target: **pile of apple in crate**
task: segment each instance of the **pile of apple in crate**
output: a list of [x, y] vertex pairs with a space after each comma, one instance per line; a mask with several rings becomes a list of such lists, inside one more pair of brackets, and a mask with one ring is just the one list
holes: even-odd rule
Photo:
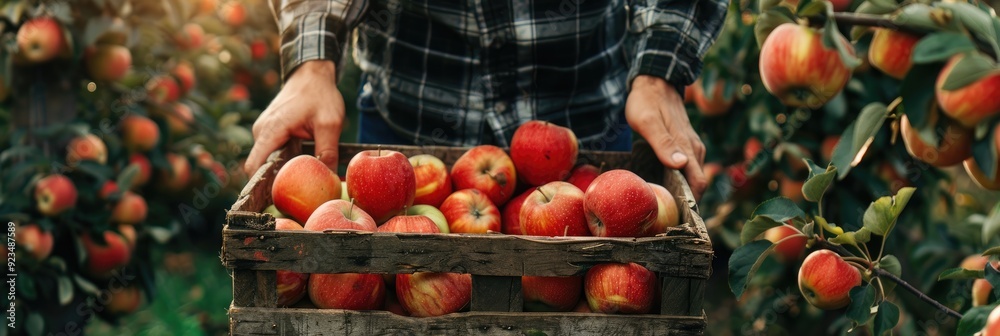
[[[234, 305], [230, 310], [233, 332], [250, 322], [279, 329], [287, 327], [300, 331], [321, 322], [303, 322], [317, 317], [343, 331], [357, 325], [391, 324], [396, 328], [414, 328], [413, 321], [397, 317], [459, 316], [464, 329], [476, 323], [492, 324], [508, 315], [470, 315], [461, 312], [563, 312], [533, 323], [563, 330], [594, 331], [604, 328], [581, 319], [581, 327], [564, 328], [567, 314], [602, 313], [606, 316], [647, 316], [653, 323], [633, 323], [639, 332], [671, 327], [697, 333], [705, 324], [700, 302], [710, 269], [711, 247], [689, 190], [678, 172], [663, 169], [651, 154], [645, 161], [633, 159], [634, 153], [579, 151], [577, 138], [569, 129], [541, 121], [529, 121], [515, 130], [509, 151], [490, 145], [462, 148], [341, 144], [341, 164], [346, 163], [343, 178], [314, 156], [303, 154], [297, 145], [275, 153], [249, 183], [230, 213], [224, 235], [223, 262], [234, 271]], [[642, 178], [634, 172], [646, 167], [659, 167], [658, 176]], [[353, 314], [380, 310], [397, 315]]]

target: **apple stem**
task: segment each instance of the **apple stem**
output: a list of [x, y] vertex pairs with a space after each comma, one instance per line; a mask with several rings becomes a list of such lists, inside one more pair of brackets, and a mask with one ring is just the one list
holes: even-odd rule
[[377, 145], [377, 156], [381, 157], [381, 145], [379, 145], [381, 144]]
[[536, 189], [544, 198], [546, 202], [551, 202], [550, 198], [546, 195], [544, 193], [541, 188], [542, 187], [536, 187]]
[[349, 209], [348, 216], [352, 217], [353, 215], [353, 210], [355, 203], [355, 199], [353, 198], [351, 198], [351, 207]]
[[604, 172], [605, 166], [606, 166], [606, 162], [602, 161], [599, 167], [598, 172], [599, 174]]
[[962, 314], [945, 306], [932, 298], [931, 298], [905, 281], [893, 274], [883, 269], [874, 269], [878, 277], [883, 277], [894, 282], [899, 286], [905, 289], [924, 301], [930, 304], [939, 310], [959, 320], [962, 318]]

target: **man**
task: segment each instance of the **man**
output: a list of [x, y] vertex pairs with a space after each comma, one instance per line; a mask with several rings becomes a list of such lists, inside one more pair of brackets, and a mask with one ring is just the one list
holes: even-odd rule
[[283, 35], [281, 52], [284, 87], [253, 125], [255, 144], [244, 167], [250, 174], [261, 166], [268, 155], [293, 137], [315, 140], [317, 157], [332, 167], [336, 167], [338, 142], [344, 121], [344, 101], [335, 84], [343, 50], [354, 27], [355, 55], [364, 76], [359, 102], [362, 142], [465, 146], [490, 143], [505, 147], [517, 125], [531, 119], [541, 119], [572, 128], [584, 149], [629, 150], [631, 129], [649, 141], [663, 165], [683, 171], [697, 196], [708, 184], [701, 168], [706, 150], [689, 122], [683, 104], [683, 87], [695, 81], [701, 70], [701, 59], [717, 36], [725, 17], [728, 0], [509, 0], [433, 0], [411, 1], [387, 0], [271, 0], [271, 5]]

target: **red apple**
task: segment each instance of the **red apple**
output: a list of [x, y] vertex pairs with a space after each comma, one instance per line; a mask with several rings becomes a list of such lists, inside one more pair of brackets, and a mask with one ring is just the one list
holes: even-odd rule
[[137, 153], [133, 153], [129, 159], [129, 165], [135, 165], [139, 167], [138, 173], [133, 177], [131, 185], [132, 189], [137, 189], [147, 183], [151, 177], [152, 173], [152, 167], [150, 161], [143, 154]]
[[420, 317], [439, 316], [456, 312], [468, 305], [471, 299], [472, 282], [470, 274], [440, 273], [417, 272], [413, 274], [397, 274], [395, 286], [396, 294], [401, 305], [414, 316]]
[[102, 200], [107, 200], [111, 195], [115, 193], [120, 192], [118, 185], [114, 181], [108, 180], [102, 186], [102, 187], [98, 193], [98, 197]]
[[187, 188], [191, 179], [191, 165], [186, 157], [173, 153], [166, 153], [166, 159], [170, 166], [170, 170], [162, 170], [159, 174], [159, 180], [163, 188], [168, 191], [177, 192]]
[[519, 214], [519, 222], [523, 231], [526, 235], [547, 236], [589, 236], [588, 220], [584, 213], [584, 193], [576, 187], [566, 182], [557, 181], [548, 183], [535, 189], [524, 201]]
[[643, 179], [630, 171], [618, 169], [602, 173], [590, 186], [584, 196], [584, 208], [591, 233], [595, 236], [602, 237], [635, 237], [646, 231], [654, 222], [658, 213], [658, 205], [655, 193]]
[[449, 231], [452, 233], [478, 233], [499, 232], [501, 228], [499, 209], [487, 198], [485, 194], [476, 189], [464, 189], [455, 192], [444, 200], [440, 209], [445, 216], [449, 225]]
[[396, 151], [386, 150], [367, 150], [359, 153], [352, 158], [347, 167], [345, 178], [347, 182], [349, 196], [363, 209], [373, 217], [377, 223], [383, 223], [413, 204], [416, 187], [416, 179], [413, 167], [404, 155]]
[[[533, 186], [540, 186], [553, 181], [562, 181], [568, 176], [576, 161], [578, 154], [578, 140], [574, 133], [568, 128], [544, 121], [532, 120], [519, 126], [513, 135], [510, 146], [510, 157], [513, 162], [521, 181]], [[498, 204], [504, 203], [493, 200]]]
[[525, 201], [536, 189], [529, 189], [507, 202], [507, 203], [503, 208], [501, 218], [501, 232], [505, 234], [514, 235], [520, 235], [525, 234], [520, 221], [520, 212]]
[[820, 153], [823, 161], [827, 163], [832, 162], [834, 149], [835, 149], [837, 144], [839, 143], [840, 137], [839, 135], [832, 135], [828, 136], [822, 141]]
[[175, 34], [174, 39], [177, 45], [180, 50], [191, 50], [199, 48], [203, 45], [205, 34], [205, 32], [201, 25], [194, 23], [186, 23], [180, 30], [180, 31]]
[[657, 280], [655, 274], [637, 263], [608, 263], [594, 266], [586, 273], [584, 281], [584, 291], [591, 310], [600, 313], [641, 314], [649, 313], [653, 305]]
[[70, 141], [67, 147], [67, 152], [66, 161], [69, 166], [74, 166], [81, 161], [86, 160], [93, 161], [102, 165], [107, 163], [107, 148], [105, 144], [100, 138], [93, 134], [87, 134], [85, 135], [76, 137]]
[[969, 255], [961, 262], [959, 267], [969, 270], [984, 270], [987, 263], [989, 259], [987, 257], [980, 255], [977, 254], [973, 255]]
[[335, 172], [331, 170], [321, 161], [315, 157], [307, 155], [300, 155], [291, 159], [283, 165], [274, 178], [271, 191], [274, 204], [282, 213], [286, 214], [299, 221], [307, 221], [312, 213], [321, 205], [331, 200], [338, 199], [341, 193], [341, 181]]
[[134, 251], [138, 238], [137, 233], [134, 226], [126, 224], [120, 224], [117, 228], [119, 233], [123, 238], [129, 248], [130, 252]]
[[762, 142], [758, 138], [754, 137], [750, 137], [744, 144], [743, 151], [743, 156], [744, 160], [748, 162], [752, 160], [763, 150], [764, 146]]
[[133, 152], [145, 152], [150, 150], [156, 146], [160, 139], [159, 128], [155, 122], [145, 116], [137, 115], [130, 115], [122, 119], [121, 124], [122, 139], [126, 148]]
[[441, 232], [433, 220], [426, 216], [420, 215], [398, 215], [391, 218], [382, 225], [377, 228], [376, 232], [398, 232], [421, 233], [439, 233]]
[[314, 306], [323, 309], [372, 310], [380, 308], [383, 304], [386, 290], [384, 281], [379, 274], [340, 273], [336, 274], [315, 274], [310, 275], [308, 283], [308, 294]]
[[[805, 250], [808, 238], [802, 234], [798, 237], [790, 238], [774, 247], [774, 254], [781, 262], [789, 263], [797, 261], [802, 255]], [[800, 233], [798, 231], [785, 225], [782, 225], [765, 231], [764, 237], [772, 243], [776, 244], [784, 238]]]
[[[277, 277], [277, 292], [278, 298], [277, 303], [279, 307], [285, 307], [293, 305], [305, 296], [308, 284], [309, 274], [282, 270], [278, 270], [276, 275]], [[285, 218], [276, 218], [275, 230], [303, 230], [303, 226], [293, 220]]]
[[187, 61], [180, 61], [173, 69], [171, 73], [177, 80], [181, 94], [186, 93], [194, 87], [196, 83], [196, 79], [193, 66]]
[[111, 292], [110, 298], [105, 308], [108, 314], [114, 316], [122, 316], [134, 313], [142, 305], [142, 292], [137, 285], [134, 285], [123, 288], [115, 288], [118, 290], [112, 290]]
[[219, 14], [223, 21], [231, 26], [236, 27], [242, 25], [246, 18], [246, 10], [243, 4], [237, 1], [227, 1], [222, 7], [219, 12]]
[[87, 70], [93, 80], [98, 81], [118, 81], [125, 77], [132, 65], [132, 55], [128, 48], [118, 45], [101, 45], [96, 47], [88, 48], [85, 54], [85, 62]]
[[154, 104], [161, 105], [171, 103], [175, 101], [180, 97], [181, 89], [178, 83], [173, 77], [165, 75], [161, 75], [153, 78], [146, 84], [147, 96], [147, 100]]
[[[822, 40], [822, 32], [817, 29], [792, 23], [785, 23], [774, 29], [767, 37], [761, 47], [760, 56], [760, 75], [766, 90], [774, 95], [786, 105], [796, 107], [818, 108], [838, 94], [845, 86], [851, 75], [851, 70], [847, 68], [837, 51], [824, 46]], [[851, 55], [855, 54], [852, 46], [843, 37], [838, 35], [838, 40], [847, 47]]]
[[823, 249], [812, 252], [803, 262], [799, 271], [798, 280], [800, 290], [808, 302], [818, 308], [826, 310], [838, 309], [847, 305], [850, 301], [849, 293], [852, 288], [861, 285], [861, 275], [858, 269], [850, 265], [838, 255], [830, 250]]
[[416, 189], [413, 204], [424, 204], [439, 207], [446, 197], [452, 193], [452, 183], [445, 165], [440, 159], [431, 155], [424, 154], [411, 157], [408, 160], [412, 166], [416, 180]]
[[405, 215], [417, 215], [424, 216], [432, 220], [438, 229], [438, 232], [443, 233], [450, 233], [449, 226], [446, 218], [442, 212], [437, 208], [429, 205], [421, 204], [406, 208]]
[[989, 304], [989, 297], [994, 287], [985, 279], [980, 278], [974, 280], [971, 291], [972, 303], [973, 307], [981, 306]]
[[513, 195], [516, 185], [517, 177], [514, 164], [510, 157], [501, 148], [491, 145], [480, 145], [472, 148], [463, 154], [454, 164], [451, 171], [452, 182], [455, 190], [459, 190], [472, 188], [477, 189], [486, 194], [494, 205], [501, 206], [507, 202]]
[[182, 135], [186, 134], [190, 131], [191, 125], [195, 122], [194, 115], [190, 107], [185, 104], [177, 102], [172, 104], [172, 109], [164, 115], [169, 129], [173, 135]]
[[973, 157], [971, 157], [963, 161], [963, 166], [970, 177], [976, 184], [982, 188], [990, 190], [1000, 190], [1000, 172], [998, 172], [994, 178], [990, 179], [980, 168]]
[[314, 231], [337, 230], [351, 230], [368, 231], [372, 232], [376, 230], [376, 224], [372, 217], [361, 208], [349, 202], [338, 199], [335, 199], [322, 204], [315, 210], [305, 223], [304, 229]]
[[594, 179], [601, 174], [602, 169], [589, 164], [582, 164], [574, 168], [567, 179], [566, 182], [574, 185], [585, 192]]
[[104, 231], [103, 236], [106, 244], [101, 244], [93, 240], [90, 235], [85, 234], [80, 238], [86, 254], [86, 263], [85, 268], [88, 274], [96, 278], [104, 279], [108, 278], [112, 275], [114, 270], [121, 268], [129, 263], [131, 256], [130, 250], [123, 237], [112, 231]]
[[256, 39], [251, 42], [249, 48], [250, 46], [250, 52], [252, 60], [261, 60], [265, 58], [269, 49], [267, 44], [264, 40], [260, 39]]
[[59, 174], [53, 174], [43, 178], [37, 182], [34, 191], [34, 195], [38, 210], [42, 215], [52, 217], [56, 216], [75, 206], [77, 201], [78, 194], [73, 182], [66, 176]]
[[982, 331], [980, 336], [1000, 336], [1000, 305], [999, 307], [994, 308], [988, 316], [986, 323], [986, 325]]
[[120, 224], [138, 224], [144, 221], [147, 215], [147, 203], [143, 197], [130, 191], [125, 191], [119, 201], [114, 207], [110, 218], [112, 222]]
[[31, 224], [25, 225], [18, 225], [15, 230], [15, 242], [18, 249], [27, 252], [30, 257], [38, 261], [45, 260], [51, 253], [53, 249], [54, 239], [52, 233], [41, 229], [38, 225]]
[[938, 134], [939, 144], [929, 144], [920, 137], [919, 131], [910, 124], [907, 116], [903, 115], [900, 122], [900, 130], [902, 139], [907, 150], [914, 158], [936, 167], [946, 167], [958, 164], [972, 155], [973, 130], [964, 127], [949, 119], [945, 119], [945, 127], [944, 134]]
[[641, 235], [646, 236], [656, 236], [657, 234], [666, 233], [667, 227], [674, 227], [678, 225], [680, 221], [679, 211], [676, 200], [669, 190], [662, 186], [657, 184], [649, 183], [649, 185], [653, 190], [657, 200], [657, 215], [652, 225]]
[[959, 53], [950, 59], [940, 73], [937, 79], [935, 93], [936, 98], [944, 114], [954, 119], [964, 126], [972, 129], [981, 122], [1000, 113], [1000, 99], [994, 99], [1000, 95], [1000, 72], [991, 72], [978, 80], [961, 88], [952, 91], [944, 90], [943, 86], [947, 78], [951, 76], [955, 66], [965, 57], [967, 53]]
[[726, 82], [720, 79], [715, 81], [710, 89], [710, 92], [705, 92], [701, 79], [697, 79], [694, 84], [689, 87], [692, 99], [699, 111], [706, 116], [719, 116], [725, 114], [732, 106], [735, 100], [735, 95], [731, 94], [727, 96], [725, 94], [725, 88]]
[[32, 63], [39, 63], [48, 61], [54, 58], [67, 49], [67, 43], [62, 29], [59, 23], [53, 17], [38, 17], [25, 22], [18, 31], [16, 37], [18, 56], [22, 59]]
[[237, 102], [249, 100], [250, 96], [249, 91], [245, 85], [237, 83], [232, 85], [227, 91], [226, 96], [227, 99], [232, 102]]
[[573, 310], [582, 297], [583, 280], [583, 276], [549, 277], [523, 276], [521, 281], [524, 304], [525, 311], [554, 312], [564, 312]]
[[890, 76], [897, 79], [903, 79], [912, 66], [912, 53], [916, 44], [920, 41], [920, 36], [907, 33], [888, 28], [875, 28], [875, 32], [868, 50], [868, 58], [871, 65]]

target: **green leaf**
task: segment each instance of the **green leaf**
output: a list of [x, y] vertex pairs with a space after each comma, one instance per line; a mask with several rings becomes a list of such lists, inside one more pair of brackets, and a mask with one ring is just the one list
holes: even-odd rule
[[768, 200], [760, 204], [754, 211], [751, 216], [753, 217], [760, 216], [765, 216], [776, 222], [782, 223], [788, 220], [797, 218], [802, 219], [806, 217], [805, 212], [801, 209], [790, 199], [782, 197], [776, 197]]
[[986, 220], [983, 224], [982, 229], [982, 241], [984, 245], [989, 243], [991, 239], [995, 238], [1000, 232], [1000, 203], [996, 203], [994, 206]]
[[64, 306], [68, 304], [72, 301], [73, 297], [73, 285], [70, 279], [66, 276], [61, 276], [57, 278], [58, 299], [60, 305]]
[[834, 48], [837, 50], [841, 60], [846, 67], [850, 69], [853, 69], [861, 65], [861, 60], [853, 54], [850, 43], [846, 42], [846, 38], [841, 34], [837, 25], [836, 20], [831, 20], [826, 21], [823, 31], [822, 42], [828, 48]]
[[974, 307], [968, 310], [959, 321], [955, 335], [958, 336], [972, 336], [980, 331], [985, 327], [987, 318], [990, 313], [996, 306], [995, 303], [994, 305]]
[[98, 287], [89, 281], [78, 275], [74, 275], [73, 279], [77, 286], [84, 292], [90, 295], [100, 295], [101, 291]]
[[769, 229], [784, 225], [780, 222], [774, 221], [767, 217], [761, 216], [757, 216], [744, 224], [740, 235], [741, 243], [745, 244], [756, 239], [761, 234]]
[[[990, 179], [995, 179], [998, 170], [1000, 171], [997, 166], [998, 158], [997, 149], [995, 143], [992, 139], [996, 136], [994, 127], [988, 127], [988, 132], [981, 138], [973, 142], [972, 147], [972, 152], [975, 163], [984, 174]], [[981, 122], [980, 125], [987, 125], [987, 122]]]
[[947, 60], [957, 54], [976, 50], [976, 45], [969, 37], [961, 33], [944, 31], [931, 34], [924, 37], [915, 45], [912, 54], [913, 62], [917, 64], [940, 62]]
[[932, 78], [936, 79], [940, 72], [943, 66], [938, 63], [930, 63], [928, 64], [914, 64], [904, 77], [899, 89], [902, 99], [901, 106], [913, 127], [917, 129], [925, 129], [932, 122], [932, 111], [936, 111], [935, 88], [935, 80], [926, 80]]
[[1000, 246], [995, 246], [997, 247], [992, 247], [988, 249], [982, 253], [983, 256], [987, 256], [1000, 255]]
[[1000, 52], [1000, 47], [997, 43], [998, 38], [997, 32], [994, 28], [993, 16], [974, 5], [964, 2], [941, 2], [934, 5], [943, 8], [949, 9], [953, 12], [953, 17], [958, 19], [958, 21], [978, 39], [987, 43], [991, 46], [994, 51]]
[[877, 315], [876, 315], [873, 326], [873, 334], [877, 336], [887, 334], [892, 335], [892, 329], [896, 326], [899, 321], [900, 312], [898, 307], [894, 304], [888, 301], [883, 301], [879, 306]]
[[803, 195], [806, 200], [812, 202], [818, 202], [822, 196], [827, 190], [836, 177], [836, 167], [832, 166], [832, 165], [825, 168], [825, 169], [817, 165], [809, 159], [805, 159], [810, 171], [809, 176], [803, 185], [802, 190]]
[[836, 244], [845, 245], [853, 245], [864, 244], [870, 241], [871, 233], [869, 229], [863, 227], [856, 231], [846, 232], [842, 234], [830, 239], [829, 241]]
[[754, 274], [769, 252], [775, 246], [770, 241], [764, 240], [757, 240], [747, 244], [736, 248], [730, 258], [729, 263], [729, 270], [728, 281], [732, 292], [738, 299], [741, 297]]
[[938, 281], [947, 280], [959, 280], [978, 279], [984, 277], [984, 271], [980, 270], [970, 270], [962, 268], [951, 268], [943, 271], [938, 277]]
[[864, 227], [868, 228], [872, 233], [882, 236], [886, 236], [891, 230], [896, 220], [903, 209], [909, 201], [915, 189], [910, 187], [901, 188], [896, 196], [888, 196], [882, 197], [871, 203], [864, 215], [863, 219]]
[[17, 277], [18, 292], [19, 296], [27, 300], [31, 301], [37, 299], [37, 289], [36, 284], [31, 277], [24, 273], [20, 273]]
[[[797, 15], [801, 17], [807, 17], [820, 15], [828, 12], [828, 6], [829, 2], [825, 1], [814, 1], [806, 4], [801, 4], [797, 11]], [[831, 10], [832, 12], [832, 7], [829, 7]]]
[[832, 164], [836, 167], [838, 179], [843, 179], [851, 169], [855, 165], [860, 162], [861, 158], [887, 117], [888, 110], [884, 104], [876, 102], [868, 105], [861, 111], [857, 119], [846, 128], [834, 150]]
[[27, 327], [26, 325], [27, 334], [32, 336], [39, 335], [43, 335], [45, 326], [44, 318], [39, 314], [34, 312], [28, 315], [27, 322]]
[[904, 26], [911, 27], [918, 30], [931, 31], [936, 31], [941, 30], [942, 26], [937, 23], [932, 16], [935, 12], [941, 11], [925, 4], [918, 3], [914, 3], [903, 7], [892, 19], [892, 22]]
[[790, 23], [794, 23], [793, 16], [789, 9], [781, 6], [777, 6], [765, 11], [758, 16], [754, 29], [754, 33], [756, 37], [758, 46], [762, 45], [768, 36], [774, 29], [783, 24]]
[[[901, 265], [899, 261], [895, 256], [891, 255], [885, 255], [882, 259], [878, 261], [878, 267], [898, 277], [901, 277], [901, 271], [902, 273]], [[883, 281], [883, 287], [887, 296], [895, 287], [896, 283], [892, 281]]]
[[960, 89], [969, 85], [988, 75], [995, 74], [998, 70], [995, 63], [986, 56], [980, 53], [976, 52], [967, 54], [956, 63], [942, 85], [942, 89], [948, 91], [952, 91]]
[[141, 169], [137, 163], [131, 163], [123, 169], [117, 178], [115, 182], [117, 186], [120, 191], [130, 190], [135, 177], [139, 173]]
[[[867, 4], [875, 10], [879, 10], [881, 12], [866, 12], [872, 14], [887, 14], [892, 12], [896, 10], [899, 5], [897, 1], [893, 0], [868, 0], [861, 4], [863, 5]], [[859, 10], [861, 7], [859, 5]], [[854, 12], [858, 12], [857, 10]]]
[[846, 315], [847, 318], [859, 325], [866, 324], [871, 317], [871, 308], [874, 304], [876, 296], [876, 291], [874, 287], [869, 284], [863, 284], [861, 286], [855, 287], [850, 290], [849, 294], [851, 301], [847, 308]]
[[994, 268], [991, 264], [987, 264], [987, 265], [984, 269], [984, 278], [989, 282], [992, 287], [992, 290], [995, 296], [1000, 296], [1000, 271]]

